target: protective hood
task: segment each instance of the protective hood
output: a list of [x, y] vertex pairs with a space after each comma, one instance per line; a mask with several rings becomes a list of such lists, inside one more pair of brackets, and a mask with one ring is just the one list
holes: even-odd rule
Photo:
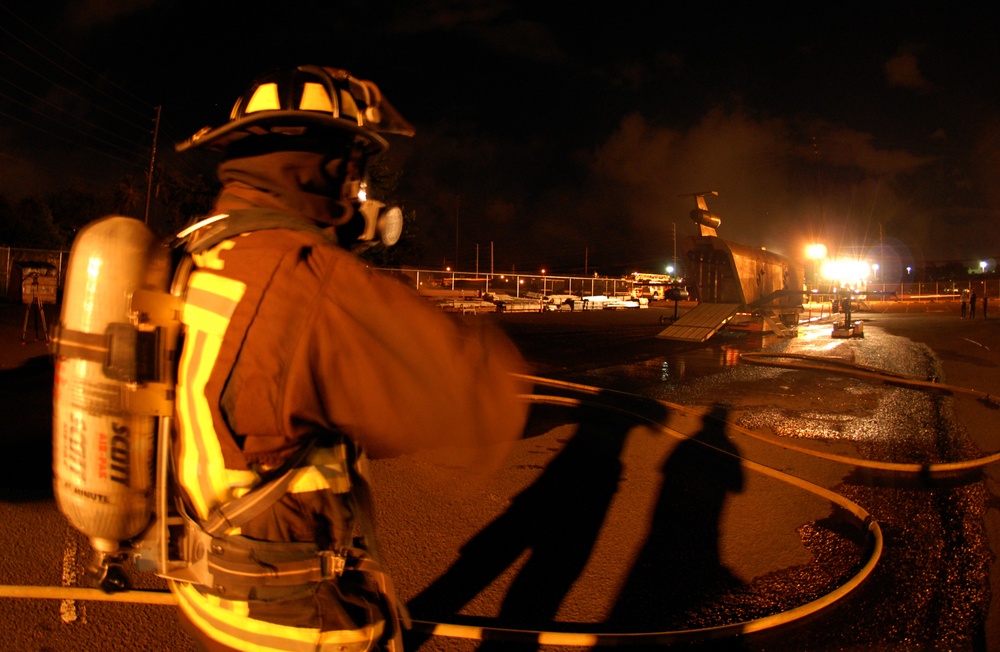
[[227, 159], [219, 165], [218, 176], [223, 185], [215, 207], [218, 212], [252, 208], [270, 208], [299, 216], [303, 221], [326, 226], [341, 226], [353, 217], [355, 210], [349, 198], [342, 197], [344, 179], [337, 173], [343, 162], [339, 159], [331, 159], [328, 155], [302, 151], [282, 151], [252, 156]]

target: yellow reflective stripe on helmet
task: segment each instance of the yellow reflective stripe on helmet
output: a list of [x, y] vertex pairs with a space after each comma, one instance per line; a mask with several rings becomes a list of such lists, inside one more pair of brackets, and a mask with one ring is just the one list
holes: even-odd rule
[[186, 330], [186, 339], [178, 370], [177, 411], [180, 440], [177, 463], [178, 480], [185, 489], [198, 517], [204, 519], [217, 504], [231, 500], [233, 487], [250, 487], [258, 478], [253, 472], [225, 470], [221, 448], [215, 431], [211, 408], [205, 395], [205, 389], [218, 356], [229, 321], [247, 287], [242, 282], [196, 270], [190, 277], [181, 318]]
[[184, 613], [201, 632], [221, 643], [246, 652], [362, 652], [369, 650], [382, 634], [384, 622], [352, 630], [321, 631], [317, 628], [293, 627], [250, 618], [248, 602], [224, 600], [215, 596], [201, 594], [192, 585], [173, 582], [171, 586]]
[[362, 124], [362, 117], [354, 98], [350, 93], [345, 90], [341, 90], [339, 94], [340, 96], [341, 108], [340, 113], [341, 117], [352, 118], [360, 125]]
[[277, 84], [273, 82], [260, 85], [254, 90], [253, 94], [244, 110], [245, 115], [259, 111], [280, 110], [281, 106], [279, 97]]
[[326, 87], [322, 84], [314, 82], [306, 82], [303, 86], [302, 94], [298, 108], [302, 110], [323, 112], [332, 115], [335, 110], [332, 99]]

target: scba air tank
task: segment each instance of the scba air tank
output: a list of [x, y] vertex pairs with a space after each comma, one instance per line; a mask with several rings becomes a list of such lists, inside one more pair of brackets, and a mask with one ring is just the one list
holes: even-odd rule
[[169, 251], [139, 219], [114, 216], [100, 219], [82, 228], [75, 240], [69, 257], [60, 322], [56, 337], [53, 440], [54, 491], [59, 508], [73, 526], [89, 538], [94, 549], [107, 557], [121, 552], [123, 542], [139, 535], [150, 521], [153, 502], [154, 457], [157, 417], [137, 411], [130, 395], [136, 388], [135, 360], [143, 357], [141, 342], [145, 339], [138, 328], [132, 297], [141, 290], [166, 290], [170, 278]]

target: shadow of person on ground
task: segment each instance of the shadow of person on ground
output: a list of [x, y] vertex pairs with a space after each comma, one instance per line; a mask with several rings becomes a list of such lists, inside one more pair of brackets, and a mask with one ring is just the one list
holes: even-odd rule
[[[462, 548], [459, 558], [446, 573], [408, 603], [411, 615], [419, 620], [452, 621], [460, 610], [527, 552], [528, 557], [501, 604], [499, 621], [505, 627], [546, 630], [550, 628], [560, 604], [586, 565], [620, 481], [623, 466], [620, 458], [629, 430], [636, 425], [634, 420], [603, 409], [584, 407], [572, 411], [562, 423], [579, 423], [576, 432], [535, 481], [514, 498], [506, 511], [483, 529]], [[535, 649], [538, 645], [486, 640], [478, 649]], [[429, 637], [417, 631], [407, 635], [407, 649], [417, 649]], [[659, 403], [646, 402], [645, 408], [659, 412], [657, 418], [663, 418], [665, 410]]]
[[[725, 427], [728, 411], [717, 403], [704, 419], [702, 429], [692, 438], [679, 443], [664, 461], [660, 494], [652, 516], [651, 529], [621, 590], [607, 622], [612, 631], [637, 632], [684, 630], [702, 626], [692, 624], [701, 614], [705, 597], [744, 586], [721, 562], [719, 549], [720, 518], [728, 494], [742, 492], [744, 480], [737, 449], [726, 435]], [[710, 643], [711, 649], [738, 649], [738, 642], [730, 640]]]
[[54, 367], [48, 355], [31, 358], [17, 368], [0, 371], [0, 411], [3, 453], [0, 457], [0, 501], [9, 502], [43, 501], [52, 499], [52, 406]]

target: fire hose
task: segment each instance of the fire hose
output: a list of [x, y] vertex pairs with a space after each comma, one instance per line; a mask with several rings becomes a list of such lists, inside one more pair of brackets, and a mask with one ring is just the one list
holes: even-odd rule
[[[855, 574], [829, 593], [793, 608], [750, 620], [715, 626], [663, 631], [625, 632], [598, 632], [542, 631], [413, 620], [413, 629], [434, 636], [479, 640], [496, 640], [577, 647], [657, 645], [714, 640], [771, 629], [815, 614], [831, 606], [859, 587], [873, 571], [881, 556], [883, 539], [880, 527], [867, 511], [843, 496], [807, 481], [744, 458], [693, 438], [694, 424], [700, 427], [708, 417], [695, 409], [620, 392], [614, 392], [589, 386], [528, 376], [522, 376], [537, 385], [576, 395], [544, 394], [536, 393], [522, 397], [528, 402], [575, 408], [597, 408], [612, 411], [664, 434], [680, 439], [694, 441], [723, 455], [737, 459], [743, 468], [761, 473], [819, 496], [845, 510], [868, 535], [867, 558]], [[0, 598], [21, 598], [104, 601], [161, 605], [175, 604], [174, 595], [164, 590], [127, 590], [108, 594], [96, 588], [0, 585]], [[646, 417], [638, 411], [614, 404], [617, 397], [668, 409], [666, 418]], [[754, 436], [751, 431], [726, 422], [725, 427], [740, 434]]]

